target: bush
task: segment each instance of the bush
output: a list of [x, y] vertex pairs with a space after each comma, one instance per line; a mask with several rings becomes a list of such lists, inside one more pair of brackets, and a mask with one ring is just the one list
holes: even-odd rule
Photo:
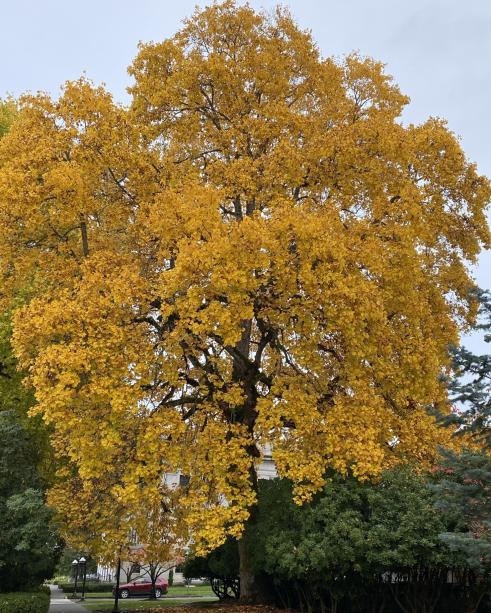
[[51, 584], [59, 585], [63, 583], [67, 583], [70, 582], [71, 578], [70, 576], [64, 575], [58, 575], [48, 580], [48, 583], [53, 583]]
[[40, 587], [35, 590], [31, 590], [34, 591], [38, 591], [42, 593], [47, 594], [50, 598], [51, 592], [51, 591], [48, 585], [41, 585]]
[[49, 589], [49, 585], [40, 585], [38, 589], [41, 593], [46, 594], [51, 598], [51, 590]]
[[47, 613], [50, 602], [50, 596], [43, 591], [38, 591], [31, 593], [24, 593], [24, 592], [0, 594], [0, 613]]
[[[476, 573], [467, 563], [465, 556], [448, 548], [439, 536], [451, 526], [449, 517], [434, 507], [434, 496], [425, 476], [414, 474], [409, 468], [400, 467], [384, 473], [377, 483], [362, 483], [353, 478], [332, 474], [325, 486], [310, 502], [299, 508], [292, 500], [291, 483], [279, 479], [259, 482], [258, 507], [244, 537], [255, 579], [255, 587], [265, 604], [273, 596], [277, 605], [303, 611], [342, 611], [346, 613], [371, 613], [384, 610], [392, 612], [430, 610], [441, 613], [452, 611], [490, 611], [484, 599], [479, 610], [478, 605], [489, 587], [489, 575]], [[224, 590], [239, 574], [237, 543], [231, 539], [205, 557], [188, 558], [184, 566], [185, 577], [212, 577], [212, 588], [219, 597], [230, 594]], [[451, 569], [454, 583], [447, 583]]]
[[237, 544], [235, 540], [229, 537], [224, 544], [213, 551], [207, 556], [203, 557], [188, 557], [182, 567], [183, 574], [186, 579], [211, 578], [229, 579], [238, 577], [239, 571], [239, 560]]
[[[85, 588], [85, 592], [104, 592], [111, 593], [114, 586], [114, 583], [106, 583], [90, 581], [91, 582], [86, 582]], [[62, 583], [57, 586], [65, 592], [69, 594], [73, 593], [75, 585], [73, 581], [70, 583]], [[78, 581], [77, 586], [77, 592], [80, 593], [82, 589], [82, 581]]]

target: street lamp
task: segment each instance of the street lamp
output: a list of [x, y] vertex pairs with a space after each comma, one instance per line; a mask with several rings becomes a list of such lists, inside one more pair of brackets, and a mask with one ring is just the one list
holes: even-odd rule
[[83, 583], [81, 601], [85, 601], [85, 593], [86, 573], [86, 560], [83, 556], [79, 559], [79, 563], [82, 567], [83, 579]]
[[77, 591], [78, 571], [78, 560], [74, 559], [72, 563], [73, 572], [75, 576], [75, 579], [74, 590], [72, 595], [75, 599]]

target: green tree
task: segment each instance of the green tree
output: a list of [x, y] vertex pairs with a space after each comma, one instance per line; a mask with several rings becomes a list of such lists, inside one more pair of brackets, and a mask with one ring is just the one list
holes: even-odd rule
[[452, 529], [442, 533], [441, 538], [453, 551], [460, 551], [464, 553], [470, 566], [482, 573], [489, 575], [491, 571], [491, 462], [488, 453], [477, 453], [473, 451], [467, 451], [459, 455], [446, 451], [443, 455], [441, 472], [444, 476], [434, 487], [437, 497], [437, 506], [453, 517]]
[[[463, 552], [470, 566], [489, 576], [491, 569], [491, 461], [489, 453], [491, 449], [491, 357], [489, 353], [475, 354], [464, 346], [452, 349], [453, 357], [454, 376], [448, 383], [451, 400], [456, 404], [452, 418], [460, 427], [459, 433], [470, 435], [472, 439], [483, 447], [482, 452], [471, 447], [460, 454], [444, 450], [442, 454], [441, 473], [442, 477], [434, 487], [438, 507], [453, 515], [454, 521], [451, 529], [442, 533], [441, 537], [453, 550]], [[482, 334], [485, 343], [491, 342], [491, 292], [476, 288], [475, 293], [479, 305], [477, 322], [473, 331]]]
[[85, 555], [87, 562], [86, 566], [87, 574], [94, 574], [97, 570], [97, 562], [85, 552], [82, 552], [67, 545], [63, 549], [57, 566], [55, 572], [56, 575], [61, 575], [71, 579], [73, 572], [73, 567], [72, 563], [74, 559], [78, 559], [83, 555]]
[[[230, 597], [238, 598], [240, 593], [238, 584], [239, 570], [239, 554], [237, 541], [229, 536], [226, 541], [220, 546], [205, 556], [197, 556], [191, 553], [186, 560], [183, 566], [183, 572], [186, 579], [199, 578], [209, 578], [211, 582], [211, 586], [216, 595], [222, 599]], [[260, 535], [256, 543], [262, 542]]]
[[[450, 399], [457, 406], [452, 418], [462, 426], [462, 431], [474, 434], [476, 438], [483, 439], [487, 447], [491, 446], [491, 357], [490, 353], [480, 354], [475, 354], [464, 346], [452, 349], [454, 376], [449, 382]], [[483, 340], [487, 343], [491, 342], [491, 292], [476, 288], [475, 293], [479, 306], [477, 323], [474, 327], [474, 332], [483, 334]]]
[[[385, 472], [377, 483], [362, 482], [331, 473], [328, 483], [312, 502], [301, 507], [293, 504], [291, 484], [286, 480], [260, 481], [258, 511], [245, 539], [259, 585], [276, 595], [278, 603], [305, 611], [356, 613], [391, 611], [411, 613], [461, 611], [475, 611], [486, 589], [486, 583], [478, 579], [463, 553], [448, 546], [440, 537], [441, 532], [451, 529], [455, 521], [453, 513], [441, 508], [435, 508], [435, 492], [427, 485], [441, 476], [418, 475], [408, 467], [400, 467]], [[206, 558], [188, 561], [187, 575], [213, 575], [212, 567], [220, 569], [221, 577], [238, 575], [238, 560], [229, 554], [234, 551], [231, 542]], [[452, 572], [455, 585], [446, 581]]]
[[[278, 511], [284, 518], [279, 529], [269, 520], [261, 530], [264, 540], [264, 557], [265, 569], [270, 575], [282, 578], [284, 586], [288, 582], [295, 586], [294, 602], [301, 602], [305, 608], [311, 602], [317, 611], [324, 606], [333, 611], [342, 606], [342, 610], [364, 610], [367, 592], [374, 607], [382, 606], [387, 599], [399, 601], [399, 605], [408, 611], [424, 611], [428, 603], [440, 597], [440, 586], [445, 583], [447, 568], [461, 563], [439, 539], [440, 532], [446, 528], [444, 513], [435, 512], [431, 493], [424, 478], [416, 476], [409, 469], [399, 468], [384, 473], [378, 484], [362, 483], [352, 478], [344, 479], [335, 475], [314, 502], [304, 508], [286, 507], [284, 498]], [[277, 496], [271, 496], [274, 486], [268, 486], [270, 503], [262, 510], [264, 517]]]
[[14, 411], [0, 411], [0, 439], [3, 443], [0, 447], [0, 591], [11, 591], [38, 584], [52, 575], [60, 553], [61, 543], [52, 526], [53, 512], [44, 504], [43, 483], [37, 469], [37, 464], [40, 454], [34, 442]]

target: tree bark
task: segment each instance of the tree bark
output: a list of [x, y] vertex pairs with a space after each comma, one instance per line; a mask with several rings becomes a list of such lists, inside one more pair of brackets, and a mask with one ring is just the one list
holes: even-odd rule
[[156, 594], [156, 581], [157, 579], [155, 569], [154, 570], [152, 563], [150, 566], [151, 590], [151, 591], [149, 599], [151, 600], [155, 600], [157, 599]]
[[121, 562], [121, 549], [118, 558], [116, 576], [116, 581], [114, 601], [112, 613], [119, 613], [120, 609], [119, 608], [119, 590], [120, 584]]
[[[257, 575], [254, 570], [253, 564], [252, 553], [254, 549], [254, 540], [256, 536], [255, 522], [256, 516], [256, 507], [252, 507], [250, 517], [246, 524], [242, 537], [238, 542], [239, 564], [240, 590], [240, 601], [250, 604], [267, 604], [272, 605], [275, 601], [275, 595], [269, 579], [265, 574], [261, 573]], [[251, 485], [257, 495], [258, 489], [258, 482], [255, 468], [251, 466], [250, 477]]]
[[240, 600], [247, 602], [257, 602], [257, 596], [255, 582], [255, 578], [251, 563], [246, 540], [243, 536], [238, 542], [240, 568]]

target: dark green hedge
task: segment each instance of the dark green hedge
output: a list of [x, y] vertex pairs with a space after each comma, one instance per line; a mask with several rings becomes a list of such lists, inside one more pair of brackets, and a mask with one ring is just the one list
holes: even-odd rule
[[[113, 583], [86, 582], [85, 588], [85, 592], [89, 593], [92, 592], [101, 592], [112, 593]], [[74, 583], [66, 583], [64, 584], [58, 584], [58, 587], [68, 594], [73, 593], [74, 589]], [[77, 593], [80, 593], [82, 590], [82, 582], [77, 582]]]
[[0, 613], [47, 613], [50, 602], [50, 596], [43, 591], [41, 592], [29, 593], [24, 592], [0, 594]]

